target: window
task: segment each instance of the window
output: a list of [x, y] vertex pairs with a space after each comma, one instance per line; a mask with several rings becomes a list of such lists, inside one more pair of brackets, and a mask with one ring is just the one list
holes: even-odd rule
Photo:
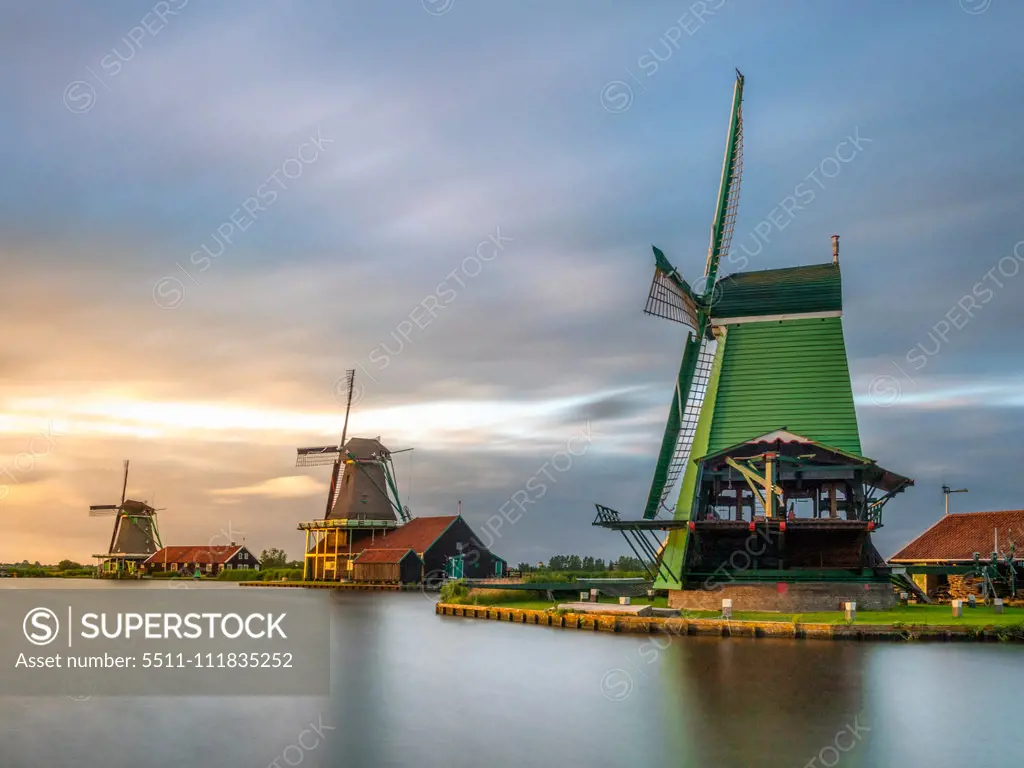
[[176, 563], [172, 563], [171, 566], [171, 570], [176, 572], [178, 569], [178, 564]]
[[206, 572], [209, 573], [212, 571], [212, 563], [207, 563], [205, 567]]
[[225, 566], [227, 570], [232, 570], [233, 566], [229, 563]]

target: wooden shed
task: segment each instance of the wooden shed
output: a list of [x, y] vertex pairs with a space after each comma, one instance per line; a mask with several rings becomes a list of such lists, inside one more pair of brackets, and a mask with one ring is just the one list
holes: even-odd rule
[[483, 545], [461, 515], [456, 516], [418, 517], [376, 539], [369, 549], [399, 549], [403, 551], [410, 547], [422, 560], [426, 580], [432, 582], [439, 579], [443, 573], [453, 578], [490, 578], [501, 577], [507, 569], [505, 561], [492, 553]]
[[385, 583], [417, 583], [421, 580], [423, 565], [422, 561], [412, 548], [382, 548], [366, 550], [353, 561], [353, 579], [358, 582]]

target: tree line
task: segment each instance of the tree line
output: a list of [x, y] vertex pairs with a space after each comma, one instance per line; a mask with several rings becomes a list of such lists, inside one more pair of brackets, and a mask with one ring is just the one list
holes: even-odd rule
[[523, 573], [542, 571], [553, 571], [570, 572], [574, 571], [591, 572], [617, 571], [632, 572], [644, 570], [644, 565], [638, 558], [625, 556], [621, 556], [616, 560], [591, 557], [591, 556], [570, 555], [555, 555], [550, 558], [547, 564], [538, 563], [534, 565], [525, 562], [517, 564], [517, 569]]

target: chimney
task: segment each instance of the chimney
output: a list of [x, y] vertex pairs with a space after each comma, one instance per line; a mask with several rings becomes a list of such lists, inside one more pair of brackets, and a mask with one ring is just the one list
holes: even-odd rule
[[839, 235], [834, 233], [831, 237], [832, 243], [832, 253], [833, 257], [832, 264], [837, 266], [839, 263]]

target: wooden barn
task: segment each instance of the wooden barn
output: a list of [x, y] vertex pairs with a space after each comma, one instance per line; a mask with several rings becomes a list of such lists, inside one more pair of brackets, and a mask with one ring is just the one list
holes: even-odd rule
[[223, 570], [260, 570], [259, 559], [244, 546], [233, 543], [229, 545], [185, 546], [170, 546], [162, 548], [148, 558], [143, 565], [145, 572], [185, 572], [190, 575], [198, 571], [204, 575], [216, 575]]
[[415, 584], [421, 582], [423, 564], [418, 555], [410, 548], [365, 549], [354, 561], [353, 575], [355, 581], [373, 583], [390, 583]]
[[1024, 564], [1024, 551], [1017, 552], [1018, 544], [1024, 540], [1024, 510], [953, 513], [944, 516], [890, 558], [889, 563], [898, 566], [911, 566], [915, 583], [927, 593], [941, 595], [952, 588], [964, 588], [963, 575], [956, 572], [957, 567], [964, 568], [973, 565], [976, 552], [983, 561], [989, 561], [995, 553], [1004, 571], [1011, 560], [1018, 569]]
[[507, 569], [506, 562], [486, 549], [461, 515], [414, 518], [404, 525], [377, 538], [369, 549], [397, 549], [414, 551], [422, 561], [423, 578], [429, 581], [436, 581], [443, 574], [453, 578], [491, 578], [504, 576]]

